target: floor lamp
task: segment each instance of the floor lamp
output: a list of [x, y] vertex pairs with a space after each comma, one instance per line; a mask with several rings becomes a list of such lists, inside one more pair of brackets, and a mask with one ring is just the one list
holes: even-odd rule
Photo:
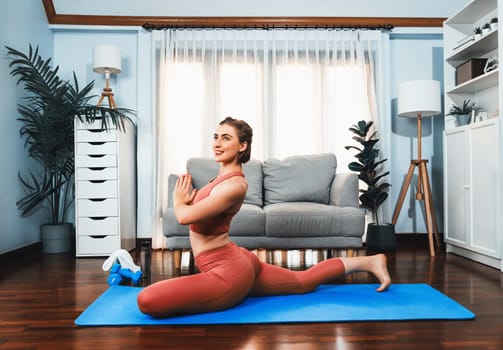
[[121, 72], [121, 61], [120, 50], [118, 47], [110, 45], [97, 45], [93, 51], [93, 71], [105, 75], [106, 85], [96, 106], [100, 106], [105, 98], [108, 98], [109, 107], [116, 110], [117, 108], [112, 90], [109, 85], [110, 77], [111, 74], [117, 74]]
[[427, 168], [428, 160], [422, 159], [421, 150], [421, 139], [422, 117], [438, 115], [441, 111], [440, 104], [440, 82], [433, 80], [416, 80], [403, 83], [399, 86], [398, 101], [398, 115], [401, 117], [417, 118], [417, 126], [418, 158], [412, 160], [408, 172], [401, 189], [392, 219], [392, 225], [396, 224], [400, 211], [416, 168], [418, 168], [418, 179], [417, 188], [415, 196], [416, 200], [424, 201], [425, 209], [425, 219], [428, 235], [429, 247], [431, 256], [435, 256], [435, 244], [440, 247], [440, 240], [429, 178]]

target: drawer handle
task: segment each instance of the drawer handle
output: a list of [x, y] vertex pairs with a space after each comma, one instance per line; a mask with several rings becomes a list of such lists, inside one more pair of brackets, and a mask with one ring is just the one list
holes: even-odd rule
[[105, 144], [105, 142], [89, 142], [90, 145], [97, 146]]
[[89, 217], [89, 219], [97, 221], [105, 220], [107, 217]]
[[89, 157], [94, 158], [100, 158], [105, 157], [105, 154], [96, 154], [94, 155], [88, 155]]
[[94, 239], [103, 239], [107, 237], [107, 235], [90, 235], [89, 237], [93, 238]]
[[105, 180], [89, 180], [89, 182], [94, 183], [104, 183], [107, 181]]
[[101, 202], [106, 200], [106, 198], [93, 198], [88, 200], [91, 200], [89, 201], [97, 202]]
[[102, 171], [106, 168], [104, 167], [91, 167], [87, 169], [90, 169], [88, 170], [95, 171]]

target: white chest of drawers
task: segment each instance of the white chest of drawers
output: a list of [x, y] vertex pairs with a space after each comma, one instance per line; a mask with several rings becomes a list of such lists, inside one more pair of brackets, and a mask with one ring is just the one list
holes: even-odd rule
[[101, 130], [101, 121], [96, 121], [92, 123], [85, 123], [75, 119], [75, 195], [76, 255], [81, 257], [88, 256], [107, 256], [119, 248], [130, 250], [135, 247], [136, 235], [136, 162], [135, 129], [131, 123], [126, 122], [124, 131], [109, 127], [107, 131]]

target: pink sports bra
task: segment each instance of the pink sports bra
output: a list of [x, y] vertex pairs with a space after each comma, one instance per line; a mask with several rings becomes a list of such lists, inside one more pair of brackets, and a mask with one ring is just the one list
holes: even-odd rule
[[[202, 220], [196, 223], [189, 224], [189, 230], [206, 235], [215, 235], [227, 232], [229, 231], [231, 221], [236, 212], [223, 212], [213, 217]], [[205, 198], [208, 197], [215, 186], [228, 179], [235, 176], [245, 176], [241, 171], [234, 171], [216, 178], [212, 180], [198, 191], [197, 192], [193, 202], [196, 203]]]

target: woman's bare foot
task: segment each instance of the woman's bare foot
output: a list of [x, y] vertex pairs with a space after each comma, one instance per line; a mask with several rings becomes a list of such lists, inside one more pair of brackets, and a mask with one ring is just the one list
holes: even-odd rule
[[377, 292], [381, 292], [387, 289], [391, 283], [391, 279], [388, 272], [387, 267], [387, 257], [383, 254], [380, 254], [373, 256], [372, 267], [369, 272], [371, 272], [377, 277], [381, 284], [379, 288], [376, 288]]
[[376, 289], [377, 292], [381, 292], [386, 290], [391, 284], [391, 279], [388, 272], [387, 267], [387, 260], [385, 254], [379, 254], [371, 256], [354, 257], [348, 258], [341, 258], [342, 261], [345, 267], [346, 275], [355, 272], [369, 272], [373, 274], [379, 280], [380, 284], [379, 288]]

